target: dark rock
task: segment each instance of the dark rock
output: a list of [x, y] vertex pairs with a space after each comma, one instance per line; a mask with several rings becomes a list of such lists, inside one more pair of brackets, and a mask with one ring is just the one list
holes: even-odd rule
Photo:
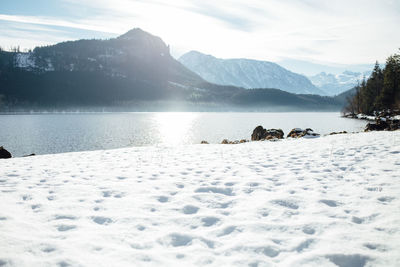
[[372, 131], [377, 131], [382, 130], [376, 125], [378, 124], [372, 123], [368, 123], [365, 128], [364, 130], [365, 132]]
[[371, 131], [392, 131], [400, 129], [400, 121], [396, 119], [391, 120], [387, 118], [383, 118], [379, 117], [375, 120], [375, 123], [368, 123], [366, 126], [364, 131], [366, 132]]
[[254, 141], [268, 140], [275, 139], [283, 139], [284, 135], [283, 131], [280, 129], [269, 129], [267, 130], [265, 129], [261, 126], [257, 126], [253, 131], [252, 135], [251, 136], [251, 140]]
[[[241, 143], [242, 139], [241, 141], [237, 140], [231, 141], [227, 139], [225, 139], [220, 143], [223, 144], [237, 144]], [[245, 139], [244, 141], [246, 141]]]
[[257, 141], [262, 139], [266, 137], [264, 136], [266, 131], [262, 126], [257, 126], [253, 131], [252, 135], [251, 136], [251, 140], [253, 141]]
[[295, 128], [291, 130], [287, 136], [289, 139], [289, 137], [294, 138], [299, 138], [304, 137], [308, 138], [315, 137], [319, 137], [320, 135], [314, 132], [312, 129], [308, 128], [304, 130], [300, 128]]
[[392, 120], [390, 125], [390, 129], [391, 131], [398, 130], [400, 129], [400, 121], [398, 120]]
[[293, 129], [288, 133], [287, 138], [292, 137], [290, 138], [295, 138], [302, 137], [302, 135], [304, 131], [304, 130], [299, 128], [295, 128]]
[[201, 140], [201, 144], [210, 144], [208, 142], [203, 140], [202, 142]]
[[249, 141], [245, 139], [242, 139], [238, 142], [243, 143], [249, 142]]
[[12, 157], [11, 153], [5, 149], [1, 146], [0, 147], [0, 159], [7, 159]]
[[343, 117], [347, 118], [351, 118], [358, 119], [357, 114], [351, 113], [347, 114], [344, 114]]
[[382, 120], [381, 118], [377, 118], [375, 122], [376, 123], [368, 123], [366, 126], [364, 131], [366, 132], [369, 131], [379, 131], [390, 130], [391, 128], [391, 122], [388, 123], [386, 120]]
[[37, 155], [35, 153], [31, 153], [33, 154], [25, 155], [22, 157], [28, 157]]
[[330, 135], [343, 134], [347, 134], [347, 131], [343, 131], [339, 132], [331, 132]]

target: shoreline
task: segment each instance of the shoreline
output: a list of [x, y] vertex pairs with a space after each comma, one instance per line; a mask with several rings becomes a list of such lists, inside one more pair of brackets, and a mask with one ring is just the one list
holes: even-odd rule
[[238, 110], [204, 111], [174, 111], [169, 111], [55, 111], [31, 112], [27, 111], [19, 112], [0, 112], [0, 115], [61, 115], [90, 114], [118, 114], [141, 113], [336, 113], [341, 114], [340, 110], [313, 110], [281, 111], [267, 111], [247, 110], [249, 111], [243, 110]]
[[[334, 135], [340, 135], [357, 134], [364, 133], [364, 131], [356, 132], [347, 132], [344, 131], [340, 132], [334, 132], [327, 134], [323, 134], [313, 137], [285, 137], [281, 139], [263, 140], [252, 141], [247, 139], [233, 140], [223, 139], [222, 142], [215, 143], [211, 143], [202, 141], [198, 143], [186, 144], [179, 144], [175, 145], [161, 144], [139, 145], [133, 146], [112, 148], [87, 150], [76, 151], [60, 152], [56, 153], [40, 154], [35, 154], [35, 153], [19, 156], [13, 156], [10, 159], [31, 157], [46, 156], [65, 154], [74, 153], [103, 152], [124, 149], [134, 149], [139, 148], [143, 149], [148, 148], [169, 148], [188, 147], [202, 145], [202, 146], [209, 145], [239, 145], [249, 143], [263, 143], [282, 142], [291, 140], [296, 141], [294, 140], [309, 139], [314, 139], [328, 137]], [[246, 140], [245, 142], [241, 142], [242, 140]], [[0, 157], [0, 164], [2, 159]], [[228, 143], [224, 143], [225, 140]]]

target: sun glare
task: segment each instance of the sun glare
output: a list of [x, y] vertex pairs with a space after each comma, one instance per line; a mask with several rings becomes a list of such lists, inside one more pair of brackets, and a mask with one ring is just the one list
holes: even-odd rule
[[154, 122], [157, 127], [155, 128], [158, 130], [159, 138], [162, 144], [171, 145], [175, 145], [187, 143], [186, 141], [191, 133], [191, 128], [192, 130], [194, 120], [198, 115], [194, 113], [166, 112], [162, 113], [156, 113], [154, 118]]

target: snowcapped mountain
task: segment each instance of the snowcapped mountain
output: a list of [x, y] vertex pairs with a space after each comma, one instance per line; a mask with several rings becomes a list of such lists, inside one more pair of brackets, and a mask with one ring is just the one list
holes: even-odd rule
[[322, 72], [316, 75], [308, 77], [315, 86], [324, 91], [330, 96], [337, 95], [354, 87], [360, 82], [361, 82], [364, 77], [367, 79], [370, 75], [372, 71], [362, 72], [364, 73], [358, 72], [344, 71], [343, 73], [335, 75], [330, 73]]
[[319, 89], [305, 76], [289, 71], [275, 63], [265, 61], [261, 61], [246, 59], [221, 59], [195, 51], [192, 51], [185, 54], [178, 59], [181, 63], [191, 70], [199, 75], [204, 79], [210, 82], [223, 85], [232, 85], [247, 88], [277, 88], [291, 93], [302, 94], [313, 94], [326, 95], [326, 93]]

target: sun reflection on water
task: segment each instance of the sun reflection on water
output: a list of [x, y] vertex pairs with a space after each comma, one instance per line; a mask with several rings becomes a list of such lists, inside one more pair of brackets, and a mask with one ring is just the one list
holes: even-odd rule
[[193, 135], [192, 131], [194, 122], [198, 114], [193, 113], [175, 112], [164, 112], [155, 114], [154, 120], [156, 124], [156, 128], [159, 132], [160, 142], [167, 145], [176, 145], [188, 143], [190, 140], [190, 136]]

